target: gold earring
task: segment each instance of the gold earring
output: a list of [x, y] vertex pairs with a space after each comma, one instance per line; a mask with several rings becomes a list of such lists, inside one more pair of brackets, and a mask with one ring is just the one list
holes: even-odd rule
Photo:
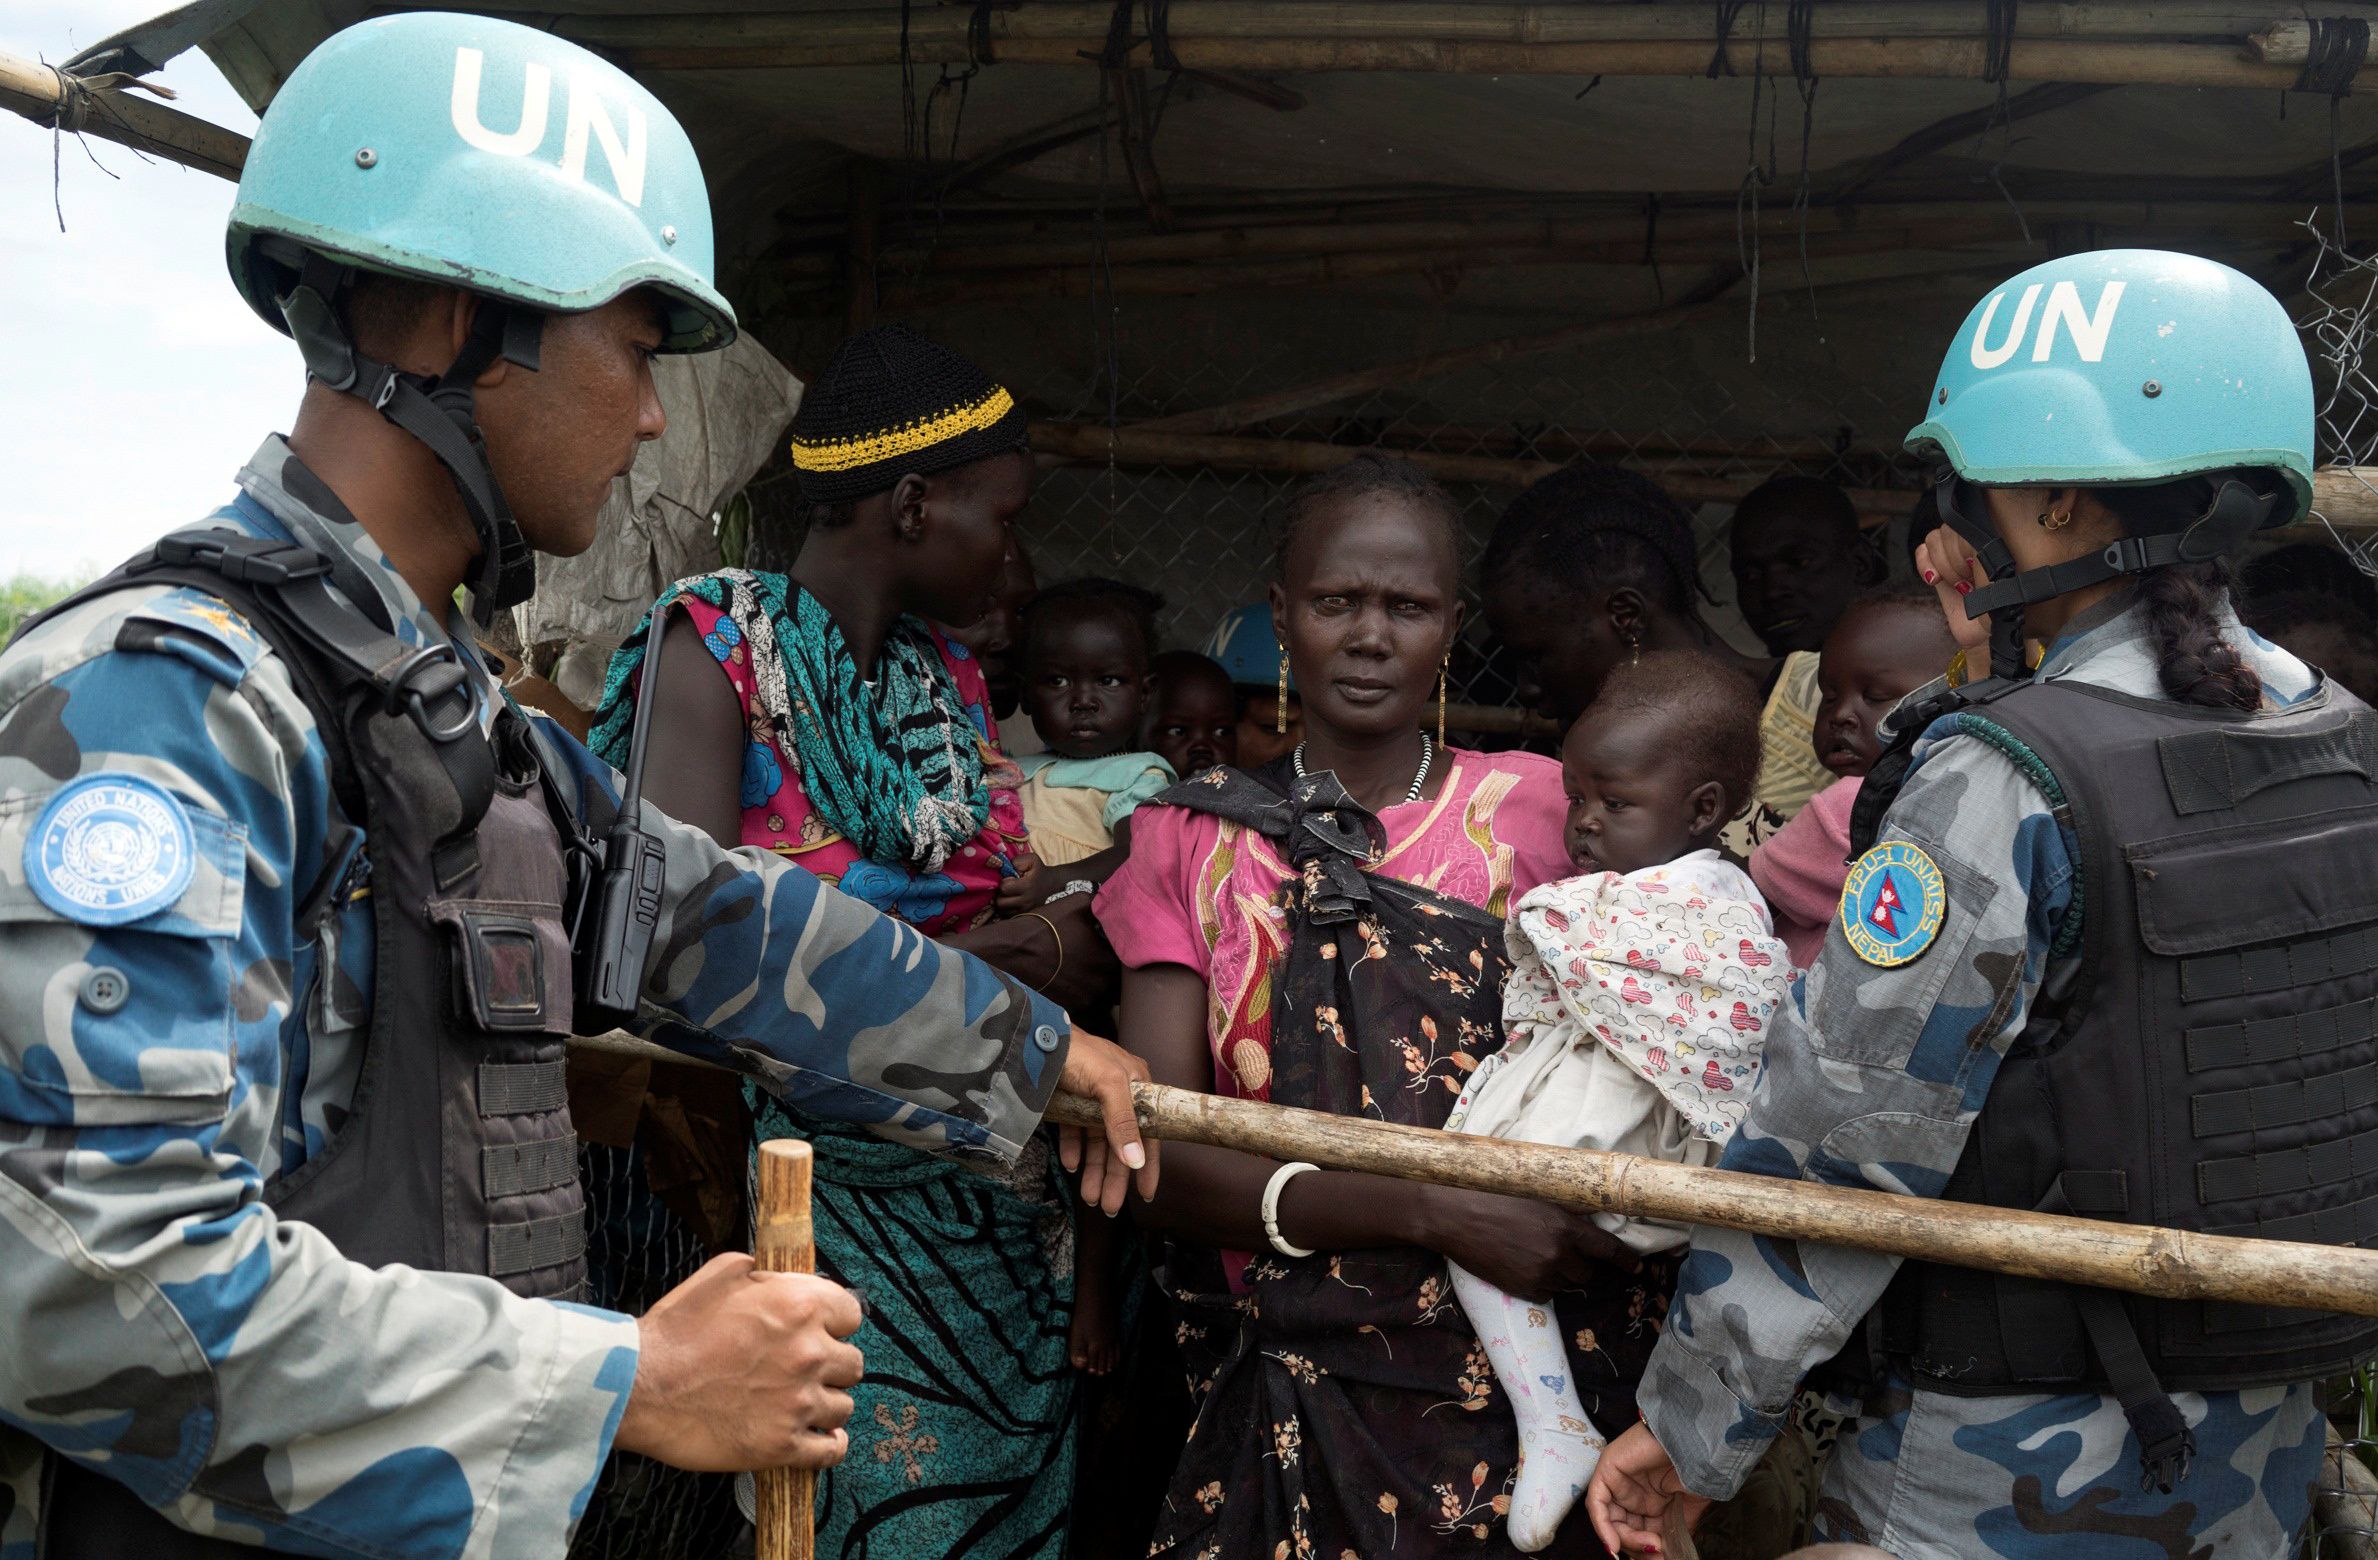
[[2071, 523], [2073, 516], [2072, 511], [2052, 509], [2041, 513], [2038, 517], [2038, 524], [2043, 528], [2050, 531], [2060, 530]]
[[1639, 665], [1641, 657], [1641, 647], [1639, 637], [1631, 635], [1626, 640], [1630, 653], [1630, 665]]
[[1284, 651], [1280, 658], [1278, 688], [1275, 706], [1275, 733], [1284, 735], [1287, 729], [1286, 707], [1288, 698], [1289, 662]]
[[1441, 661], [1437, 710], [1436, 745], [1441, 749], [1445, 744], [1446, 715], [1450, 654], [1448, 650], [1446, 657]]

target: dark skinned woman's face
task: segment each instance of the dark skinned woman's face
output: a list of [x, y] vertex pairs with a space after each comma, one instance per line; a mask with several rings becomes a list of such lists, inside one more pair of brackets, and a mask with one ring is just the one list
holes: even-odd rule
[[1458, 559], [1442, 524], [1399, 498], [1354, 494], [1308, 516], [1284, 563], [1284, 578], [1271, 589], [1275, 628], [1290, 657], [1308, 730], [1316, 734], [1371, 738], [1417, 727], [1435, 690], [1438, 670], [1459, 629]]
[[1489, 626], [1515, 665], [1521, 701], [1566, 728], [1593, 702], [1607, 674], [1626, 654], [1601, 603], [1565, 601], [1560, 593], [1524, 577], [1506, 576], [1485, 581], [1484, 607]]
[[917, 614], [945, 624], [972, 625], [996, 607], [1010, 550], [1009, 528], [1029, 502], [1034, 470], [1029, 454], [1018, 451], [922, 479], [903, 479], [896, 506], [899, 532], [907, 557], [905, 607]]

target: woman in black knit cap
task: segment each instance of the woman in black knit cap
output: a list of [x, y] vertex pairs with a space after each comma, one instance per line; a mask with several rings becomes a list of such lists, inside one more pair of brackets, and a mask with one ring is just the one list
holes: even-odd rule
[[[806, 395], [793, 427], [792, 454], [811, 521], [789, 575], [731, 569], [674, 585], [654, 610], [670, 613], [650, 735], [649, 799], [728, 844], [772, 849], [932, 937], [965, 948], [1069, 1007], [1084, 1007], [1115, 975], [1112, 956], [1079, 895], [1009, 920], [992, 919], [993, 896], [1024, 848], [1015, 767], [999, 754], [980, 663], [932, 624], [971, 625], [991, 610], [1033, 475], [1022, 412], [1008, 392], [967, 360], [899, 326], [879, 326], [847, 341]], [[746, 1088], [755, 1139], [797, 1135], [813, 1143], [818, 1267], [871, 1299], [849, 1460], [818, 1481], [818, 1554], [1055, 1556], [1063, 1550], [1074, 1472], [1074, 1379], [1067, 1357], [1072, 1255], [1068, 1201], [1045, 1145], [1034, 1145], [1003, 1182], [800, 1112]], [[616, 658], [591, 746], [621, 758], [644, 641], [641, 627]], [[953, 1075], [945, 1084], [958, 1113], [981, 1080]]]

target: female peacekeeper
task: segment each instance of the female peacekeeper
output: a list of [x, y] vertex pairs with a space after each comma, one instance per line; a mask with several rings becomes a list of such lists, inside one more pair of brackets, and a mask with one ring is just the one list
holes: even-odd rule
[[[2290, 1240], [2364, 1242], [2378, 1216], [2378, 827], [2369, 712], [2302, 662], [2242, 630], [2227, 601], [2225, 558], [2255, 531], [2301, 518], [2310, 500], [2313, 397], [2305, 356], [2279, 303], [2243, 274], [2182, 253], [2109, 250], [2027, 270], [1978, 303], [1955, 338], [1909, 448], [1941, 461], [1940, 520], [1919, 561], [1959, 628], [1991, 620], [1991, 676], [1951, 675], [1909, 697], [1892, 719], [1893, 748], [1866, 783], [1842, 906], [1796, 1012], [1788, 1005], [1724, 1168], [2008, 1207]], [[2313, 1384], [2369, 1357], [2374, 1324], [2355, 1318], [2131, 1297], [1719, 1230], [1699, 1231], [1640, 1397], [1646, 1419], [1609, 1448], [1587, 1498], [1604, 1541], [1659, 1553], [1662, 1535], [1735, 1489], [1779, 1429], [1804, 1375], [1857, 1338], [1872, 1367], [1862, 1413], [1840, 1440], [1817, 1511], [1818, 1536], [1923, 1556], [2283, 1555], [2304, 1522], [2325, 1439]]]

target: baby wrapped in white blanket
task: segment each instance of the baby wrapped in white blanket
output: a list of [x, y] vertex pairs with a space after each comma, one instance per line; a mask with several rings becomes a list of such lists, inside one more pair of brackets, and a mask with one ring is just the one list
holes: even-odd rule
[[[1595, 872], [1538, 887], [1515, 906], [1506, 933], [1514, 967], [1504, 989], [1505, 1046], [1476, 1069], [1446, 1124], [1450, 1130], [1698, 1164], [1711, 1163], [1744, 1115], [1769, 1020], [1785, 993], [1792, 965], [1754, 884], [1713, 849], [1628, 873]], [[1558, 1326], [1547, 1324], [1548, 1309], [1509, 1295], [1456, 1266], [1452, 1282], [1520, 1418], [1524, 1462], [1509, 1515], [1511, 1541], [1524, 1552], [1543, 1547], [1588, 1480], [1604, 1441], [1584, 1416]], [[1683, 1246], [1689, 1232], [1682, 1226], [1603, 1213], [1595, 1220], [1629, 1247], [1647, 1253]]]

